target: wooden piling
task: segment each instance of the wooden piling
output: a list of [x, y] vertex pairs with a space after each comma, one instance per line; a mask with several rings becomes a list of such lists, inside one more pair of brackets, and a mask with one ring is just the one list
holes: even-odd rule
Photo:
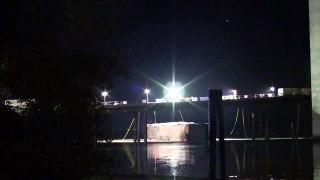
[[226, 179], [226, 172], [225, 157], [225, 153], [224, 130], [224, 120], [223, 116], [222, 99], [222, 91], [219, 91], [217, 105], [218, 111], [219, 129], [219, 141], [220, 159], [220, 171], [221, 179]]
[[141, 132], [141, 112], [138, 112], [137, 125], [137, 136], [138, 144], [140, 144], [141, 134], [140, 130]]
[[156, 111], [154, 109], [154, 123], [158, 122], [157, 121]]
[[147, 144], [147, 121], [146, 114], [147, 113], [143, 112], [143, 124], [142, 122], [143, 126], [143, 130], [144, 140], [144, 144]]
[[225, 179], [226, 178], [225, 171], [225, 158], [224, 137], [224, 124], [223, 119], [222, 98], [222, 90], [210, 90], [209, 93], [209, 119], [208, 117], [209, 122], [208, 123], [209, 138], [210, 160], [210, 164], [209, 179], [215, 179], [216, 175], [215, 162], [216, 164], [216, 137], [217, 123], [219, 123], [219, 140], [220, 162], [220, 169], [221, 179]]
[[301, 107], [301, 102], [298, 103], [297, 113], [297, 117], [295, 118], [297, 118], [296, 122], [297, 120], [296, 125], [296, 129], [295, 133], [296, 137], [295, 136], [296, 140], [299, 136], [299, 129], [300, 121]]
[[294, 114], [295, 110], [295, 106], [293, 105], [291, 105], [290, 108], [291, 108], [290, 113], [290, 118], [291, 132], [291, 139], [294, 140], [295, 138], [295, 130], [294, 132], [295, 127]]
[[255, 120], [254, 111], [252, 111], [251, 114], [252, 128], [252, 140], [255, 141]]
[[216, 97], [216, 90], [211, 90], [210, 89], [209, 94], [208, 117], [208, 135], [209, 135], [208, 139], [209, 151], [210, 149], [209, 156], [210, 160], [209, 165], [209, 179], [215, 179], [216, 177], [216, 134], [217, 120], [216, 114], [214, 108], [215, 108], [214, 104]]
[[133, 138], [134, 144], [136, 144], [137, 136], [136, 132], [137, 128], [137, 114], [135, 111], [133, 114], [134, 119], [133, 130]]
[[265, 127], [265, 140], [268, 141], [269, 141], [269, 105], [267, 104], [266, 108], [266, 112]]

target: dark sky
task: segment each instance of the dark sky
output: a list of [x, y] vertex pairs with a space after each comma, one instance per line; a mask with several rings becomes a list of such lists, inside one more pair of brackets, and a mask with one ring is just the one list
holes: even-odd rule
[[[77, 44], [86, 42], [87, 37], [95, 36], [96, 40], [93, 44], [93, 50], [108, 53], [120, 53], [129, 64], [130, 79], [117, 78], [110, 99], [119, 100], [139, 101], [144, 98], [143, 89], [148, 86], [151, 90], [150, 99], [163, 97], [162, 88], [153, 81], [166, 85], [171, 80], [174, 71], [175, 79], [183, 84], [190, 83], [186, 88], [186, 94], [190, 96], [207, 96], [209, 88], [222, 88], [227, 94], [229, 89], [237, 89], [242, 94], [265, 92], [272, 84], [277, 87], [310, 87], [309, 33], [308, 22], [308, 0], [295, 1], [289, 0], [268, 0], [264, 1], [250, 0], [243, 1], [237, 0], [191, 0], [187, 1], [177, 0], [124, 0], [114, 1], [110, 0], [111, 4], [100, 1], [90, 1], [90, 7], [81, 1], [45, 1], [31, 4], [25, 0], [18, 3], [7, 1], [12, 4], [3, 6], [1, 12], [9, 19], [17, 19], [21, 32], [30, 31], [35, 34], [45, 32], [52, 27], [71, 36], [70, 42], [66, 36], [58, 40], [66, 51], [73, 51]], [[99, 26], [94, 26], [100, 23], [109, 25], [111, 32], [110, 37], [101, 37], [93, 33], [86, 34], [82, 32], [99, 32]], [[79, 27], [83, 30], [78, 32], [76, 28], [70, 29], [72, 23], [73, 13], [82, 15], [86, 18]], [[64, 17], [61, 12], [65, 13], [69, 20], [64, 22]], [[37, 12], [28, 18], [28, 12]], [[111, 39], [116, 43], [107, 43]], [[34, 33], [33, 29], [42, 30]]]
[[126, 1], [123, 11], [118, 14], [115, 26], [118, 28], [121, 47], [126, 54], [134, 70], [130, 80], [118, 82], [112, 94], [119, 97], [127, 95], [131, 99], [141, 99], [143, 89], [147, 86], [151, 89], [153, 98], [162, 96], [162, 88], [146, 78], [144, 74], [163, 84], [165, 84], [172, 79], [172, 67], [175, 63], [175, 79], [183, 84], [197, 78], [193, 83], [186, 87], [187, 94], [191, 96], [207, 96], [209, 88], [223, 88], [227, 94], [229, 89], [238, 89], [239, 94], [264, 92], [272, 84], [277, 87], [310, 87], [308, 8], [307, 1], [278, 1], [274, 0], [258, 1], [177, 1]]

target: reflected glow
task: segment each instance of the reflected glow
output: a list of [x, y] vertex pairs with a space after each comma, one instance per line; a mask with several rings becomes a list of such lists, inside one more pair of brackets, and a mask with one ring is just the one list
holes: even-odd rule
[[177, 175], [181, 175], [181, 166], [185, 165], [186, 164], [190, 164], [190, 162], [194, 162], [194, 156], [189, 152], [189, 148], [187, 148], [183, 145], [177, 144], [151, 144], [153, 145], [148, 145], [148, 159], [151, 160], [151, 158], [154, 162], [154, 164], [163, 165], [171, 169], [170, 170], [171, 175], [175, 176]]

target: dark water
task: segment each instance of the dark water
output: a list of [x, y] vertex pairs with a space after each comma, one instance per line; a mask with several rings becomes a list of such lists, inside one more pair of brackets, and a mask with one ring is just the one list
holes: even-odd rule
[[[313, 143], [311, 140], [299, 140], [295, 141], [285, 140], [278, 140], [267, 143], [263, 141], [254, 143], [249, 141], [227, 141], [225, 145], [226, 159], [226, 174], [228, 178], [239, 178], [268, 179], [274, 178], [279, 179], [320, 179], [320, 144]], [[177, 143], [166, 144], [164, 143], [158, 143], [156, 144], [149, 144], [146, 146], [135, 146], [132, 144], [116, 144], [105, 146], [99, 146], [108, 153], [113, 153], [113, 161], [110, 172], [112, 174], [140, 175], [155, 175], [178, 176], [195, 177], [204, 178], [208, 177], [209, 171], [209, 148], [205, 145], [192, 145]], [[217, 177], [220, 177], [219, 154], [217, 151], [217, 159], [216, 163]]]

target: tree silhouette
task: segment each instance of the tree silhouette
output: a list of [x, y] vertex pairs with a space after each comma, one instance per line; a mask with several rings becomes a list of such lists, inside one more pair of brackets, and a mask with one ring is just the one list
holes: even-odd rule
[[[24, 157], [35, 155], [37, 164], [45, 164], [49, 162], [56, 162], [56, 154], [60, 157], [59, 166], [69, 160], [70, 164], [80, 166], [84, 168], [88, 166], [83, 166], [85, 160], [88, 156], [86, 151], [74, 152], [74, 148], [91, 149], [95, 141], [95, 134], [96, 106], [100, 100], [102, 90], [111, 89], [113, 85], [113, 77], [122, 75], [127, 76], [127, 68], [122, 54], [114, 48], [114, 31], [110, 29], [114, 10], [119, 4], [115, 1], [66, 1], [28, 1], [5, 1], [0, 2], [1, 31], [0, 36], [1, 40], [0, 51], [0, 100], [11, 99], [20, 99], [28, 102], [28, 109], [19, 116], [12, 115], [12, 111], [1, 105], [1, 115], [0, 122], [3, 136], [10, 141], [2, 141], [7, 149], [12, 149], [12, 155], [22, 153]], [[69, 148], [67, 155], [57, 153]], [[24, 134], [17, 138], [18, 134]], [[26, 165], [29, 160], [25, 160]]]

